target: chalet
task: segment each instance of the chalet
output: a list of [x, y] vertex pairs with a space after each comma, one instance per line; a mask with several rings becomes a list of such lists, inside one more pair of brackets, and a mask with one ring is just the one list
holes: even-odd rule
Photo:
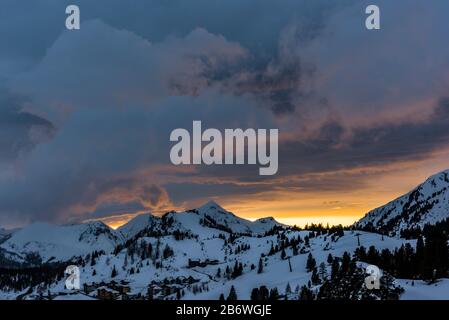
[[105, 286], [104, 286], [97, 288], [97, 298], [101, 300], [116, 300], [120, 295], [118, 291], [111, 289]]
[[153, 299], [158, 296], [163, 292], [163, 288], [156, 284], [152, 284], [148, 287], [147, 294], [150, 299]]
[[94, 283], [84, 283], [83, 286], [83, 291], [87, 294], [88, 294], [96, 290], [99, 286], [98, 284]]
[[219, 261], [215, 259], [213, 260], [207, 259], [203, 261], [199, 260], [195, 260], [189, 259], [188, 262], [188, 266], [189, 268], [198, 267], [205, 267], [208, 265], [215, 265], [219, 264]]
[[120, 293], [118, 294], [124, 295], [128, 294], [130, 292], [130, 288], [127, 284], [129, 283], [121, 280], [120, 284], [114, 281], [111, 281], [108, 285], [108, 287], [118, 292]]

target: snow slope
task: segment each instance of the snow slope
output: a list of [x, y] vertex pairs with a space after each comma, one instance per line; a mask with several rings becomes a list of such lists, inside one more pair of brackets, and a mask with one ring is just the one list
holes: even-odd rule
[[146, 229], [150, 228], [157, 223], [157, 218], [148, 213], [138, 215], [116, 230], [126, 239], [130, 239], [135, 236], [140, 232]]
[[421, 280], [415, 280], [397, 279], [396, 281], [399, 285], [405, 289], [405, 293], [401, 295], [401, 300], [449, 300], [449, 279], [440, 279], [435, 283], [429, 284]]
[[[188, 238], [178, 241], [171, 235], [156, 237], [148, 237], [144, 236], [134, 240], [137, 248], [141, 247], [141, 243], [151, 243], [154, 252], [158, 247], [162, 249], [169, 245], [173, 250], [173, 255], [168, 258], [162, 260], [162, 267], [154, 264], [153, 258], [140, 259], [140, 253], [132, 257], [126, 254], [128, 249], [124, 249], [117, 254], [100, 255], [94, 264], [87, 263], [81, 268], [81, 283], [119, 282], [123, 280], [129, 282], [132, 295], [139, 294], [146, 295], [151, 281], [162, 283], [167, 279], [184, 278], [192, 277], [196, 281], [195, 285], [207, 288], [201, 292], [194, 291], [191, 285], [183, 287], [185, 291], [184, 299], [218, 299], [221, 294], [228, 295], [231, 285], [235, 287], [239, 299], [249, 299], [252, 288], [264, 285], [270, 288], [276, 287], [282, 295], [288, 283], [293, 290], [299, 286], [306, 285], [310, 279], [311, 273], [305, 269], [308, 252], [312, 253], [318, 264], [327, 260], [327, 256], [331, 254], [335, 257], [342, 256], [345, 251], [352, 252], [358, 247], [358, 237], [361, 245], [368, 247], [374, 244], [378, 249], [387, 248], [392, 250], [409, 241], [414, 246], [414, 242], [385, 236], [383, 242], [380, 235], [366, 232], [345, 231], [343, 236], [333, 241], [329, 236], [318, 236], [310, 239], [309, 246], [302, 244], [303, 250], [299, 255], [294, 255], [291, 248], [286, 248], [286, 253], [290, 260], [281, 258], [281, 252], [268, 256], [272, 244], [278, 243], [278, 235], [260, 236], [240, 236], [232, 244], [213, 234], [205, 232], [193, 238]], [[227, 266], [232, 269], [236, 261], [243, 264], [243, 274], [235, 279], [226, 277], [224, 273]], [[65, 294], [71, 294], [64, 287], [64, 280], [51, 284], [48, 289], [52, 295]], [[190, 268], [188, 264], [189, 259], [194, 260], [217, 260], [216, 264]], [[290, 239], [299, 236], [303, 239], [310, 233], [306, 231], [285, 230], [285, 235]], [[266, 256], [262, 273], [258, 273], [257, 266], [262, 254]], [[13, 298], [11, 292], [0, 292], [0, 298]], [[76, 295], [76, 299], [89, 299], [95, 296], [96, 290], [90, 296]], [[245, 244], [251, 248], [239, 252], [236, 248]], [[32, 299], [37, 295], [36, 290], [25, 298]], [[117, 270], [117, 275], [112, 279], [112, 269]], [[175, 295], [169, 295], [164, 299], [174, 299]], [[221, 276], [216, 275], [219, 267], [221, 271]], [[61, 299], [70, 299], [70, 296], [62, 296]]]
[[0, 229], [0, 243], [1, 243], [7, 240], [7, 238], [9, 238], [14, 231], [15, 230], [8, 230], [1, 228]]
[[[223, 231], [231, 232], [239, 234], [255, 235], [262, 234], [270, 230], [276, 226], [283, 228], [287, 226], [278, 223], [273, 217], [264, 218], [255, 221], [251, 221], [241, 218], [226, 210], [213, 201], [210, 201], [199, 208], [179, 213], [171, 212], [166, 215], [166, 219], [172, 218], [174, 221], [174, 227], [196, 234], [203, 232], [207, 232], [210, 234], [217, 234]], [[206, 226], [208, 230], [204, 230]]]
[[[310, 239], [310, 246], [305, 253], [294, 256], [290, 250], [286, 250], [287, 256], [290, 256], [290, 263], [292, 267], [291, 273], [288, 260], [282, 260], [279, 253], [269, 257], [268, 256], [262, 273], [258, 274], [256, 269], [252, 270], [233, 280], [227, 281], [213, 285], [211, 290], [200, 293], [189, 293], [184, 299], [217, 299], [222, 292], [226, 296], [229, 292], [231, 285], [235, 287], [239, 299], [250, 299], [251, 289], [263, 285], [272, 288], [276, 287], [281, 295], [285, 290], [288, 283], [293, 290], [299, 286], [307, 285], [311, 275], [305, 268], [308, 254], [310, 252], [316, 260], [317, 265], [326, 261], [329, 254], [335, 257], [341, 257], [345, 251], [352, 253], [358, 246], [357, 234], [360, 240], [360, 244], [367, 248], [372, 245], [382, 249], [386, 248], [393, 250], [408, 242], [415, 246], [414, 241], [407, 241], [395, 238], [386, 237], [381, 241], [381, 235], [365, 232], [345, 231], [345, 235], [334, 242], [328, 237], [321, 236]], [[249, 266], [251, 262], [256, 265], [261, 253], [266, 253], [276, 237], [271, 236], [262, 238], [254, 238], [250, 241], [251, 249], [245, 258], [238, 257], [240, 259]], [[303, 239], [309, 232], [307, 231], [288, 231], [289, 237], [294, 237], [300, 235]]]
[[62, 261], [67, 260], [75, 256], [80, 256], [96, 250], [102, 250], [109, 252], [115, 248], [115, 246], [123, 241], [122, 237], [101, 222], [88, 222], [90, 223], [65, 226], [58, 226], [42, 223], [38, 223], [32, 224], [16, 232], [6, 241], [0, 245], [1, 248], [7, 251], [12, 252], [24, 257], [28, 254], [35, 253], [39, 254], [43, 262], [50, 261]]
[[[309, 237], [311, 232], [284, 227], [271, 218], [260, 219], [253, 222], [238, 217], [211, 201], [199, 208], [179, 213], [171, 212], [159, 217], [148, 214], [137, 216], [115, 232], [101, 223], [96, 222], [83, 225], [61, 226], [52, 226], [45, 224], [34, 224], [14, 233], [0, 248], [25, 255], [30, 252], [39, 252], [45, 260], [64, 260], [76, 255], [87, 259], [80, 266], [81, 284], [108, 286], [113, 282], [119, 283], [125, 280], [130, 289], [129, 296], [148, 296], [148, 290], [152, 285], [163, 286], [168, 283], [183, 290], [182, 299], [218, 299], [221, 294], [228, 295], [231, 286], [235, 287], [239, 299], [249, 299], [252, 289], [263, 285], [270, 289], [277, 288], [282, 295], [288, 285], [294, 290], [310, 282], [311, 273], [306, 271], [307, 254], [312, 254], [318, 265], [324, 263], [330, 275], [330, 266], [327, 260], [329, 253], [334, 257], [341, 257], [345, 251], [352, 253], [361, 245], [367, 248], [374, 245], [378, 251], [387, 248], [392, 251], [406, 243], [416, 246], [415, 240], [409, 240], [356, 230], [344, 231], [341, 236], [325, 234]], [[9, 289], [0, 292], [0, 299], [14, 299], [18, 296], [28, 299], [37, 299], [40, 291], [57, 299], [89, 299], [96, 298], [97, 291], [85, 292], [75, 292], [65, 289], [63, 279], [54, 281], [46, 288], [33, 287], [29, 290], [16, 291]], [[412, 286], [410, 280], [399, 279], [398, 283], [406, 289], [402, 299], [420, 299], [437, 297], [447, 299], [446, 292], [449, 292], [449, 280], [444, 279], [432, 287], [418, 281]], [[283, 242], [301, 239], [296, 252], [289, 246], [270, 255], [271, 250]], [[242, 265], [243, 273], [235, 278], [224, 270], [233, 270], [236, 263]], [[94, 250], [103, 250], [106, 252], [95, 257], [84, 255]], [[168, 293], [154, 298], [175, 299], [177, 293]], [[259, 260], [263, 265], [263, 272], [258, 272]], [[113, 250], [117, 244], [123, 244], [120, 250]], [[288, 297], [297, 298], [299, 294], [294, 292]], [[276, 232], [265, 233], [277, 226]], [[312, 285], [312, 290], [318, 289]]]
[[392, 201], [385, 205], [371, 211], [354, 225], [358, 228], [372, 228], [393, 235], [399, 235], [401, 230], [417, 227], [421, 228], [426, 224], [434, 224], [449, 217], [449, 170], [445, 170], [428, 178], [427, 180], [408, 193]]
[[149, 213], [136, 216], [127, 223], [114, 231], [100, 221], [67, 226], [58, 226], [42, 223], [36, 223], [10, 234], [5, 231], [0, 232], [0, 251], [9, 253], [8, 257], [12, 258], [17, 261], [24, 261], [27, 255], [34, 253], [39, 254], [43, 262], [52, 261], [65, 261], [75, 256], [82, 256], [94, 251], [101, 251], [110, 252], [119, 244], [136, 236], [143, 231], [159, 231], [169, 233], [176, 230], [198, 235], [217, 236], [225, 231], [253, 235], [264, 233], [276, 226], [285, 227], [271, 218], [260, 219], [253, 222], [236, 216], [224, 209], [214, 202], [210, 201], [199, 208], [180, 213], [174, 212], [167, 213], [164, 217], [153, 216]]

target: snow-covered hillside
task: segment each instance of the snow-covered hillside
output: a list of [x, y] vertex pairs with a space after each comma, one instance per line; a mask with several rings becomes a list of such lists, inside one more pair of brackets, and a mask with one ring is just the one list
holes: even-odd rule
[[226, 210], [213, 201], [210, 201], [199, 208], [180, 213], [170, 212], [163, 217], [165, 220], [170, 222], [169, 228], [172, 229], [182, 230], [194, 234], [199, 234], [203, 232], [216, 235], [220, 231], [225, 231], [231, 233], [246, 235], [254, 235], [262, 234], [276, 227], [284, 228], [285, 226], [279, 223], [274, 219], [270, 217], [260, 219], [255, 221], [251, 221], [241, 218]]
[[[21, 274], [21, 283], [14, 282], [11, 277], [1, 278], [0, 299], [172, 299], [217, 299], [221, 296], [227, 296], [233, 287], [239, 299], [249, 299], [256, 288], [268, 288], [271, 294], [297, 300], [308, 291], [317, 296], [323, 283], [337, 280], [350, 270], [359, 272], [357, 276], [361, 282], [352, 294], [357, 297], [366, 296], [366, 290], [363, 286], [366, 262], [358, 260], [356, 253], [359, 249], [373, 247], [384, 256], [386, 251], [393, 253], [407, 245], [411, 248], [416, 248], [416, 241], [386, 236], [376, 233], [338, 228], [312, 230], [301, 230], [280, 224], [270, 217], [250, 222], [227, 211], [214, 202], [209, 202], [199, 208], [178, 213], [170, 212], [159, 218], [150, 214], [139, 215], [117, 230], [113, 230], [99, 222], [67, 226], [53, 226], [46, 224], [34, 224], [13, 233], [11, 237], [1, 245], [0, 249], [11, 255], [18, 254], [22, 257], [37, 251], [44, 261], [63, 261], [76, 256], [80, 258], [69, 262], [77, 265], [80, 271], [81, 289], [73, 291], [65, 288], [64, 264], [59, 264], [42, 279], [35, 283], [33, 275]], [[417, 295], [417, 289], [422, 287], [423, 296], [427, 295], [428, 288], [422, 281], [410, 286], [408, 280], [397, 280], [391, 289], [400, 292], [399, 285], [407, 289], [402, 297], [409, 298]], [[352, 267], [346, 263], [348, 270], [344, 271], [345, 258], [349, 254], [353, 263]], [[312, 271], [308, 264], [312, 256], [314, 261]], [[366, 257], [371, 260], [373, 255], [370, 249]], [[37, 274], [41, 277], [40, 269], [36, 269]], [[12, 272], [20, 274], [20, 269]], [[341, 266], [341, 271], [335, 272]]]
[[201, 207], [184, 212], [169, 212], [162, 217], [154, 216], [149, 213], [136, 216], [127, 223], [116, 230], [113, 230], [101, 222], [91, 222], [84, 224], [61, 226], [39, 223], [32, 224], [11, 234], [5, 230], [0, 233], [0, 250], [9, 253], [8, 257], [12, 257], [16, 261], [25, 261], [27, 256], [31, 254], [40, 256], [43, 262], [56, 261], [66, 261], [77, 256], [82, 256], [95, 251], [104, 251], [109, 253], [118, 245], [137, 236], [143, 232], [159, 232], [165, 234], [177, 231], [194, 235], [201, 235], [216, 236], [223, 231], [239, 234], [254, 235], [266, 232], [276, 226], [284, 227], [272, 218], [264, 218], [253, 222], [245, 219], [240, 218], [227, 211], [211, 200]]
[[418, 227], [422, 228], [426, 224], [434, 224], [442, 220], [449, 218], [449, 170], [445, 170], [428, 178], [427, 180], [408, 193], [392, 201], [385, 205], [371, 211], [363, 218], [354, 225], [358, 228], [373, 229], [392, 235], [398, 236], [401, 230]]
[[[105, 287], [118, 297], [122, 297], [118, 292], [124, 287], [129, 288], [127, 295], [132, 298], [141, 297], [148, 297], [150, 289], [154, 298], [175, 299], [177, 295], [177, 288], [183, 291], [182, 299], [218, 299], [221, 294], [227, 295], [233, 285], [240, 299], [249, 299], [253, 287], [266, 286], [271, 289], [276, 288], [281, 295], [289, 285], [292, 289], [291, 296], [298, 295], [297, 288], [309, 284], [311, 273], [306, 270], [306, 263], [309, 253], [313, 254], [317, 264], [326, 263], [326, 272], [330, 272], [330, 267], [326, 262], [329, 255], [341, 257], [345, 251], [351, 252], [361, 245], [368, 247], [375, 244], [379, 249], [388, 248], [393, 250], [408, 241], [386, 237], [382, 240], [381, 235], [365, 232], [347, 231], [340, 237], [321, 235], [301, 243], [296, 254], [291, 247], [285, 249], [285, 257], [281, 250], [270, 254], [274, 246], [279, 243], [279, 235], [255, 236], [241, 236], [230, 242], [227, 232], [221, 232], [221, 236], [212, 233], [204, 232], [194, 237], [177, 240], [171, 235], [156, 237], [141, 236], [131, 247], [121, 249], [117, 254], [105, 254], [95, 258], [89, 257], [80, 268], [82, 284], [95, 289], [77, 291], [76, 299], [84, 298], [89, 299], [98, 297], [99, 289]], [[45, 291], [57, 298], [74, 292], [64, 288], [64, 280], [52, 283]], [[306, 239], [311, 235], [309, 231], [285, 230], [285, 239]], [[242, 265], [242, 274], [235, 278], [230, 271], [238, 264]], [[25, 298], [34, 299], [42, 288], [36, 287], [32, 292], [27, 294]], [[3, 298], [12, 298], [25, 292], [10, 292], [3, 292]], [[63, 296], [69, 300], [70, 296]]]
[[65, 226], [58, 226], [42, 223], [35, 223], [13, 233], [10, 238], [1, 244], [0, 247], [6, 251], [14, 253], [23, 258], [30, 254], [37, 254], [41, 257], [43, 262], [52, 261], [62, 261], [67, 260], [75, 256], [80, 256], [96, 250], [104, 250], [106, 253], [111, 251], [124, 240], [120, 235], [101, 222], [88, 222], [90, 223]]
[[131, 239], [139, 233], [146, 229], [151, 228], [157, 224], [158, 219], [149, 213], [145, 213], [147, 214], [142, 214], [138, 215], [116, 230], [126, 239]]

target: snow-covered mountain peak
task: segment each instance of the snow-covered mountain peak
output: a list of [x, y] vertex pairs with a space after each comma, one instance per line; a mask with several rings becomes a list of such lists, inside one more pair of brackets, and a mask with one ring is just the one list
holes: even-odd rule
[[285, 227], [272, 218], [263, 218], [253, 222], [237, 216], [223, 208], [215, 202], [211, 201], [198, 208], [182, 212], [172, 211], [161, 217], [148, 213], [138, 215], [116, 230], [112, 229], [100, 221], [93, 221], [81, 224], [63, 225], [53, 225], [46, 223], [34, 223], [14, 232], [0, 242], [0, 249], [14, 254], [22, 260], [26, 260], [30, 254], [39, 255], [43, 262], [50, 261], [65, 261], [77, 256], [84, 256], [94, 251], [112, 252], [118, 245], [137, 237], [150, 236], [155, 233], [167, 235], [174, 235], [187, 234], [197, 236], [201, 239], [217, 238], [223, 233], [244, 235], [248, 236], [261, 235], [277, 226]]
[[[245, 234], [260, 234], [270, 230], [276, 226], [280, 226], [285, 227], [271, 217], [259, 219], [253, 222], [237, 216], [231, 212], [226, 210], [214, 201], [208, 201], [207, 203], [199, 207], [199, 208], [179, 213], [172, 212], [167, 214], [166, 216], [174, 219], [181, 226], [196, 234], [198, 233], [198, 230], [206, 228], [219, 230], [219, 232], [223, 232]], [[199, 225], [204, 228], [198, 228]]]
[[13, 232], [18, 231], [16, 230], [9, 230], [2, 228], [0, 228], [0, 243], [4, 242], [5, 241], [10, 237]]
[[263, 217], [265, 218], [260, 218], [255, 221], [257, 222], [264, 223], [268, 223], [277, 222], [273, 217]]
[[80, 224], [79, 227], [81, 232], [78, 240], [95, 245], [94, 244], [99, 241], [108, 241], [108, 240], [112, 243], [116, 244], [120, 243], [123, 239], [121, 235], [117, 233], [104, 223], [100, 221], [94, 221], [84, 224]]
[[1, 244], [0, 247], [11, 252], [14, 252], [24, 257], [29, 254], [33, 254], [38, 253], [43, 261], [55, 260], [62, 261], [67, 260], [75, 256], [79, 256], [84, 255], [93, 251], [101, 251], [109, 252], [113, 250], [118, 244], [123, 242], [123, 237], [103, 223], [98, 221], [87, 223], [61, 226], [44, 223], [34, 223], [23, 228], [13, 233], [10, 238]]
[[0, 236], [5, 236], [10, 234], [14, 232], [14, 230], [10, 230], [6, 229], [0, 227]]
[[197, 211], [200, 213], [205, 213], [215, 211], [213, 212], [230, 213], [227, 211], [217, 203], [215, 201], [211, 200], [208, 201], [208, 202], [201, 206], [197, 208]]
[[425, 182], [415, 188], [418, 189], [424, 193], [428, 192], [432, 190], [440, 190], [445, 187], [449, 186], [449, 169], [447, 169], [431, 176], [425, 180]]
[[403, 230], [415, 228], [421, 228], [426, 224], [434, 224], [449, 217], [449, 170], [444, 170], [428, 178], [422, 183], [409, 192], [386, 204], [369, 212], [360, 220], [354, 226], [358, 228], [371, 229], [398, 236]]
[[152, 226], [153, 225], [156, 218], [150, 213], [144, 213], [142, 214], [136, 215], [136, 216], [123, 225], [118, 228], [117, 231], [122, 234], [125, 239], [129, 239], [135, 236], [140, 232]]

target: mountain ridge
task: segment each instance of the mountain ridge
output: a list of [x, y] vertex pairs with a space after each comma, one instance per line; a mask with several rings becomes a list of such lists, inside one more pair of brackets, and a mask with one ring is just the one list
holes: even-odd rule
[[430, 176], [423, 182], [405, 194], [391, 201], [384, 205], [370, 211], [362, 218], [353, 225], [355, 228], [375, 231], [395, 236], [400, 236], [405, 230], [416, 229], [421, 229], [427, 224], [433, 225], [445, 219], [449, 218], [449, 168]]
[[116, 230], [112, 229], [101, 221], [92, 221], [84, 223], [65, 225], [55, 225], [40, 222], [31, 224], [5, 236], [4, 241], [0, 243], [0, 250], [8, 252], [10, 256], [20, 257], [20, 262], [25, 261], [27, 256], [37, 254], [41, 257], [43, 262], [54, 261], [66, 261], [78, 256], [82, 256], [95, 251], [111, 252], [118, 246], [144, 233], [150, 233], [173, 234], [177, 232], [199, 236], [217, 236], [224, 232], [239, 234], [256, 235], [269, 231], [274, 227], [286, 227], [271, 217], [250, 221], [240, 217], [226, 210], [213, 201], [209, 201], [198, 208], [179, 212], [171, 211], [162, 216], [155, 216], [149, 212], [137, 215]]

